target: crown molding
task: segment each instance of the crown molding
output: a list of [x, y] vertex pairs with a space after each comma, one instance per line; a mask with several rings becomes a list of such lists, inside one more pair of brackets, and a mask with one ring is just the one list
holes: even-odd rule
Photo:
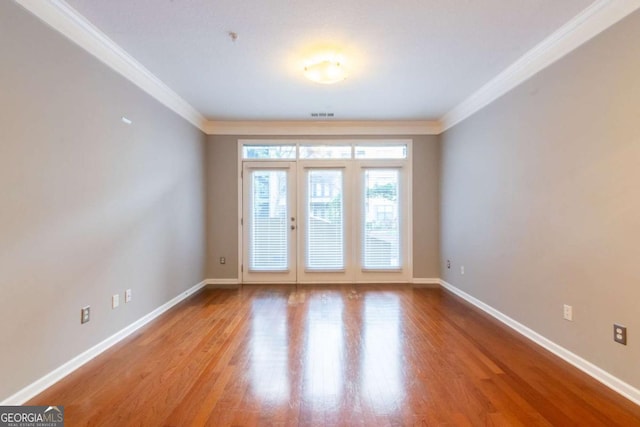
[[598, 0], [573, 18], [560, 28], [487, 83], [465, 100], [459, 104], [441, 118], [443, 132], [477, 112], [498, 98], [578, 47], [631, 13], [640, 8], [640, 0]]
[[204, 132], [210, 135], [322, 135], [438, 135], [442, 132], [440, 121], [423, 121], [207, 121]]
[[167, 107], [203, 131], [206, 123], [205, 117], [140, 63], [63, 0], [14, 0], [20, 5], [46, 23], [139, 87]]
[[437, 135], [472, 115], [626, 16], [640, 8], [640, 0], [598, 0], [564, 25], [438, 120], [394, 121], [223, 121], [209, 120], [107, 36], [63, 0], [13, 0], [17, 3], [139, 87], [167, 107], [209, 135], [418, 135]]

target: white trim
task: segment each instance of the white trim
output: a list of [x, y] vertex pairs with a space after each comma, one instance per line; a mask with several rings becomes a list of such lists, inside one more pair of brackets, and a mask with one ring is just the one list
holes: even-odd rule
[[330, 286], [336, 284], [351, 284], [360, 285], [375, 284], [386, 285], [390, 284], [397, 285], [406, 285], [411, 283], [405, 280], [353, 280], [349, 281], [339, 281], [335, 282], [319, 281], [310, 281], [300, 282], [297, 284], [304, 285], [326, 285]]
[[208, 279], [205, 281], [208, 288], [217, 289], [235, 289], [239, 287], [240, 283], [239, 279], [225, 279], [216, 278], [212, 279]]
[[[238, 227], [239, 267], [239, 275], [241, 283], [378, 283], [411, 283], [413, 274], [413, 142], [413, 138], [379, 139], [369, 139], [364, 135], [362, 138], [313, 139], [282, 139], [246, 138], [237, 140], [239, 177], [238, 192], [239, 216]], [[247, 165], [255, 165], [260, 168], [279, 167], [284, 163], [297, 164], [296, 195], [305, 195], [299, 180], [303, 180], [305, 166], [336, 167], [344, 167], [347, 172], [345, 178], [353, 182], [346, 187], [354, 186], [356, 195], [361, 193], [359, 173], [364, 168], [399, 168], [402, 172], [401, 176], [403, 192], [405, 201], [402, 221], [404, 234], [403, 243], [403, 266], [400, 270], [372, 272], [356, 268], [352, 277], [344, 280], [331, 272], [325, 277], [305, 277], [304, 273], [300, 274], [302, 251], [296, 254], [296, 271], [295, 278], [278, 278], [271, 273], [267, 273], [273, 278], [268, 279], [248, 276], [243, 270], [241, 266], [248, 257], [246, 253], [247, 242], [243, 232], [242, 217], [246, 214], [244, 205], [245, 190], [243, 180], [243, 175]], [[242, 159], [244, 145], [289, 145], [296, 148], [296, 158], [278, 159]], [[352, 157], [348, 159], [300, 159], [300, 146], [309, 145], [352, 145]], [[362, 159], [354, 157], [354, 149], [360, 145], [407, 145], [407, 158], [395, 159]], [[360, 227], [351, 227], [353, 232], [351, 249], [345, 248], [350, 260], [346, 266], [357, 266], [359, 257], [357, 246], [361, 240], [359, 233]], [[359, 223], [361, 214], [357, 206], [352, 206], [350, 221], [355, 224]], [[296, 218], [305, 218], [303, 203], [300, 203], [297, 207]], [[298, 232], [295, 246], [302, 249], [304, 238]], [[305, 228], [299, 225], [298, 231]], [[352, 196], [346, 199], [357, 199]], [[350, 272], [344, 272], [346, 277]], [[353, 173], [348, 173], [351, 168]]]
[[640, 390], [623, 381], [590, 362], [548, 339], [531, 329], [504, 314], [487, 304], [472, 296], [443, 280], [440, 281], [441, 286], [492, 316], [507, 326], [584, 372], [621, 395], [639, 405], [640, 405]]
[[406, 199], [405, 208], [407, 212], [404, 219], [406, 222], [406, 236], [404, 236], [407, 242], [404, 246], [405, 252], [408, 261], [406, 264], [408, 282], [411, 282], [414, 272], [414, 255], [413, 250], [414, 242], [413, 238], [414, 234], [413, 223], [414, 223], [413, 210], [413, 167], [414, 161], [413, 154], [413, 140], [412, 138], [408, 144], [407, 142], [407, 164], [402, 168], [406, 168], [405, 184], [406, 188], [405, 195]]
[[210, 135], [245, 135], [278, 136], [291, 135], [295, 136], [314, 135], [436, 135], [442, 132], [440, 121], [430, 120], [422, 121], [207, 121], [204, 132]]
[[[180, 294], [169, 301], [103, 341], [72, 359], [1, 402], [0, 406], [15, 405], [21, 405], [99, 355], [140, 328], [149, 323], [191, 295], [208, 285], [217, 288], [238, 287], [242, 283], [237, 279], [207, 279]], [[507, 326], [551, 352], [633, 402], [640, 405], [640, 390], [634, 387], [543, 336], [502, 313], [494, 308], [441, 279], [433, 278], [412, 278], [413, 285], [439, 285], [495, 318]], [[389, 283], [406, 284], [403, 282], [356, 281], [344, 283], [367, 284], [384, 284]]]
[[242, 199], [243, 207], [242, 216], [247, 220], [242, 229], [242, 243], [238, 242], [238, 246], [243, 248], [243, 253], [240, 259], [242, 264], [247, 263], [240, 276], [242, 281], [252, 281], [256, 282], [267, 281], [283, 283], [290, 282], [295, 282], [297, 276], [296, 259], [298, 239], [297, 227], [292, 223], [291, 230], [286, 226], [287, 232], [285, 237], [287, 257], [286, 270], [263, 271], [251, 269], [249, 265], [250, 257], [250, 245], [253, 237], [250, 228], [252, 224], [254, 199], [251, 195], [253, 183], [249, 178], [253, 171], [262, 171], [271, 169], [275, 171], [284, 173], [286, 182], [286, 222], [290, 221], [288, 217], [297, 218], [297, 190], [298, 186], [297, 175], [297, 162], [293, 159], [285, 159], [279, 161], [266, 162], [252, 159], [242, 163], [243, 181], [242, 193], [238, 197]]
[[443, 132], [477, 112], [495, 100], [578, 47], [640, 7], [640, 0], [598, 0], [573, 18], [496, 76], [474, 93], [443, 116], [440, 121]]
[[357, 280], [350, 283], [359, 284], [379, 284], [383, 285], [390, 284], [405, 285], [410, 284], [410, 281], [404, 280]]
[[241, 284], [242, 286], [247, 285], [264, 285], [285, 286], [294, 286], [298, 285], [298, 283], [289, 281], [273, 282], [259, 281], [242, 281]]
[[70, 360], [11, 396], [0, 402], [0, 406], [13, 405], [21, 405], [96, 357], [136, 331], [161, 315], [174, 306], [201, 289], [206, 285], [206, 281], [203, 281], [198, 284], [185, 291], [116, 333]]
[[205, 130], [207, 121], [204, 116], [139, 62], [63, 0], [16, 0], [16, 2], [50, 26], [59, 32], [146, 92], [167, 107], [203, 131]]
[[411, 284], [412, 282], [413, 287], [422, 288], [420, 287], [428, 288], [437, 287], [439, 286], [441, 282], [439, 278], [413, 278]]
[[385, 285], [389, 284], [406, 285], [411, 283], [404, 280], [397, 281], [389, 280], [346, 280], [336, 281], [308, 280], [310, 281], [288, 282], [270, 282], [250, 281], [242, 282], [243, 285], [286, 285], [295, 286], [318, 285], [325, 285], [329, 286], [338, 285], [354, 285], [377, 284]]
[[237, 223], [238, 259], [239, 261], [237, 267], [238, 277], [238, 281], [242, 283], [244, 272], [243, 273], [244, 253], [244, 237], [243, 232], [244, 198], [243, 190], [244, 186], [243, 177], [243, 145], [240, 139], [238, 140], [237, 149], [237, 214], [238, 218]]
[[[297, 269], [296, 282], [301, 283], [310, 283], [314, 282], [335, 283], [341, 282], [345, 283], [353, 279], [355, 272], [355, 261], [353, 257], [353, 241], [350, 237], [354, 219], [353, 210], [354, 189], [353, 182], [353, 159], [309, 159], [301, 158], [297, 161], [298, 173], [297, 188], [298, 194], [297, 203], [297, 253], [296, 257]], [[309, 173], [325, 170], [337, 171], [341, 174], [342, 236], [343, 266], [332, 271], [308, 269], [306, 264], [307, 246], [309, 242], [308, 234], [311, 215], [309, 208], [310, 196], [314, 193], [309, 184]], [[349, 144], [349, 153], [353, 156], [353, 145]], [[297, 148], [299, 158], [302, 144], [301, 144]], [[348, 146], [339, 142], [340, 146]]]
[[472, 115], [509, 91], [639, 8], [640, 0], [598, 0], [573, 18], [455, 107], [438, 120], [372, 121], [226, 121], [208, 120], [199, 112], [134, 58], [63, 0], [14, 0], [19, 4], [50, 26], [71, 40], [132, 82], [163, 104], [207, 134], [212, 135], [391, 135], [437, 135]]
[[[240, 163], [244, 162], [293, 161], [309, 161], [315, 164], [324, 160], [330, 161], [337, 160], [361, 160], [365, 161], [376, 160], [383, 162], [392, 161], [404, 161], [410, 158], [412, 152], [409, 147], [413, 142], [413, 138], [395, 138], [373, 139], [368, 138], [368, 135], [364, 135], [360, 138], [340, 138], [328, 139], [292, 138], [282, 139], [264, 138], [259, 135], [256, 138], [244, 138], [238, 139], [239, 148], [238, 149]], [[289, 146], [305, 146], [328, 145], [347, 146], [345, 145], [360, 146], [358, 145], [367, 146], [404, 145], [408, 145], [407, 157], [395, 159], [357, 159], [353, 156], [349, 159], [305, 159], [299, 157], [299, 148], [296, 149], [296, 156], [292, 158], [274, 159], [243, 159], [243, 146], [262, 146], [266, 145]]]

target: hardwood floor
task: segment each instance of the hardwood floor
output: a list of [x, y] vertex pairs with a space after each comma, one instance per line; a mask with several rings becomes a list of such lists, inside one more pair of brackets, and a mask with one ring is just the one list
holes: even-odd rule
[[239, 290], [206, 290], [198, 293], [32, 400], [27, 404], [64, 405], [67, 426], [187, 426], [316, 425], [381, 426], [385, 425], [518, 426], [640, 426], [640, 408], [446, 291], [438, 289], [414, 289], [407, 285], [359, 286], [246, 286]]

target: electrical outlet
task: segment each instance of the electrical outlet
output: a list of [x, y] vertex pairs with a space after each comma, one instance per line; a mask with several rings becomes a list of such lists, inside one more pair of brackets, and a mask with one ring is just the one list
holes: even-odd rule
[[114, 309], [118, 307], [119, 305], [119, 294], [114, 294], [112, 297], [112, 309]]
[[219, 259], [219, 263], [222, 264], [226, 264], [226, 258], [224, 257], [220, 257]]
[[125, 292], [125, 303], [127, 303], [131, 302], [132, 296], [132, 291], [131, 289], [127, 289]]
[[81, 309], [81, 325], [90, 321], [90, 306], [86, 306]]
[[451, 264], [450, 260], [447, 260], [446, 267], [447, 265], [447, 269], [450, 269], [451, 268]]
[[460, 269], [460, 274], [463, 275], [465, 274], [465, 270], [464, 266], [461, 266]]
[[627, 328], [624, 326], [616, 324], [614, 324], [614, 341], [619, 343], [623, 345], [627, 345]]
[[563, 317], [564, 319], [569, 321], [573, 321], [573, 315], [572, 306], [570, 305], [564, 304], [563, 307]]

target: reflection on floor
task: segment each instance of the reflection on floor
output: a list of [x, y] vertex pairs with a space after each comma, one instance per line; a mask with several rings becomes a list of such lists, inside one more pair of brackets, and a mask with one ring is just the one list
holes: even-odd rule
[[68, 425], [218, 426], [229, 425], [511, 425], [640, 425], [640, 408], [444, 291], [437, 289], [414, 289], [406, 285], [361, 285], [351, 286], [246, 286], [238, 290], [205, 290], [181, 304], [133, 336], [85, 366], [28, 403], [64, 405]]

